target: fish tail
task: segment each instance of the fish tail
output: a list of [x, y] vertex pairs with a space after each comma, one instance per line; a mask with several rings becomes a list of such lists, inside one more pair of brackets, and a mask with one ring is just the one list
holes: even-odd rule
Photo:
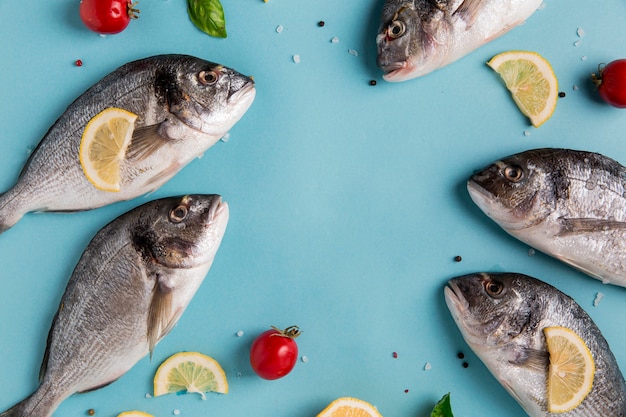
[[26, 417], [30, 415], [27, 411], [26, 406], [27, 402], [29, 401], [30, 397], [29, 397], [24, 400], [18, 403], [9, 409], [1, 413], [0, 412], [0, 417]]
[[[12, 192], [11, 191], [0, 194], [0, 234], [1, 234], [12, 227], [22, 218], [25, 213], [21, 207], [17, 207], [16, 199]], [[0, 414], [0, 417], [4, 417], [5, 416]]]
[[59, 399], [59, 395], [50, 388], [52, 388], [49, 384], [41, 386], [32, 394], [4, 412], [0, 413], [0, 417], [51, 417], [53, 413], [63, 399], [67, 397], [67, 395]]

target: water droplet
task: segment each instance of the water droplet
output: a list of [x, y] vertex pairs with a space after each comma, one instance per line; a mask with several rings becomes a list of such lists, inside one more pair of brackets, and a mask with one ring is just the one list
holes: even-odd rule
[[309, 360], [307, 356], [302, 356], [301, 359], [302, 362], [307, 363]]
[[335, 44], [338, 43], [339, 43], [339, 38], [335, 36], [336, 37], [333, 37], [330, 41], [330, 42]]
[[353, 49], [349, 49], [348, 52], [350, 54], [354, 56], [358, 56], [359, 54], [357, 53], [359, 52]]
[[301, 61], [300, 55], [296, 55], [298, 54], [294, 55], [293, 56], [293, 61], [294, 63], [299, 64]]
[[277, 34], [278, 32], [279, 34], [283, 31], [284, 27], [282, 25], [278, 25], [275, 30]]

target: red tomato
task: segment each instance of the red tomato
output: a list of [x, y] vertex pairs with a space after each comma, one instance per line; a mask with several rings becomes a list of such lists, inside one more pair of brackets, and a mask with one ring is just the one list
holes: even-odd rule
[[253, 369], [259, 376], [265, 379], [272, 380], [286, 376], [294, 367], [296, 363], [298, 355], [298, 348], [294, 339], [300, 334], [298, 326], [290, 326], [284, 330], [280, 330], [274, 327], [270, 330], [265, 331], [256, 338], [252, 344], [250, 352], [250, 362]]
[[619, 108], [626, 108], [626, 59], [620, 59], [611, 62], [605, 66], [599, 68], [599, 75], [592, 74], [592, 79], [597, 86], [601, 98], [609, 104]]
[[130, 0], [81, 0], [79, 8], [80, 17], [87, 28], [97, 33], [104, 34], [115, 34], [124, 30], [128, 25], [131, 19], [137, 18], [139, 11], [134, 6], [136, 5]]

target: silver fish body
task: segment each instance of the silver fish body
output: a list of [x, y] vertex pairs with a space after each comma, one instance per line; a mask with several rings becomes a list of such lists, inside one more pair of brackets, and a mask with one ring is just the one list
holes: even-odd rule
[[376, 40], [378, 53], [377, 64], [384, 72], [383, 78], [388, 81], [403, 81], [422, 76], [457, 60], [484, 44], [502, 35], [523, 22], [540, 6], [543, 0], [386, 0], [383, 8], [380, 27]]
[[626, 388], [622, 374], [606, 340], [590, 317], [573, 299], [546, 283], [526, 275], [511, 273], [477, 273], [451, 279], [444, 291], [446, 303], [453, 318], [467, 343], [494, 376], [531, 417], [557, 416], [547, 411], [547, 383], [549, 355], [543, 329], [554, 326], [566, 327], [580, 336], [590, 350], [595, 363], [595, 372], [592, 389], [580, 404], [572, 410], [558, 415], [565, 417], [622, 417], [626, 415]]
[[[0, 233], [11, 227], [26, 213], [33, 211], [74, 211], [92, 209], [116, 202], [128, 200], [155, 190], [191, 161], [202, 154], [228, 132], [247, 110], [254, 100], [255, 94], [254, 81], [227, 67], [187, 55], [159, 55], [128, 63], [109, 74], [76, 99], [50, 128], [28, 160], [15, 186], [0, 196]], [[121, 185], [119, 192], [104, 191], [96, 188], [86, 177], [79, 160], [79, 149], [84, 128], [93, 117], [105, 109], [115, 107], [137, 114], [132, 138], [120, 167]]]
[[626, 169], [614, 160], [596, 153], [563, 149], [535, 149], [508, 157], [494, 163], [471, 177], [467, 185], [471, 198], [485, 213], [508, 233], [531, 246], [564, 262], [604, 282], [626, 286]]
[[98, 232], [83, 253], [69, 281], [48, 335], [47, 347], [41, 369], [39, 388], [30, 396], [7, 411], [0, 413], [0, 417], [49, 417], [63, 400], [74, 393], [93, 390], [112, 383], [126, 372], [139, 360], [153, 350], [155, 345], [173, 328], [203, 281], [211, 266], [227, 226], [229, 212], [227, 204], [217, 195], [191, 195], [157, 200], [145, 204], [119, 217]]

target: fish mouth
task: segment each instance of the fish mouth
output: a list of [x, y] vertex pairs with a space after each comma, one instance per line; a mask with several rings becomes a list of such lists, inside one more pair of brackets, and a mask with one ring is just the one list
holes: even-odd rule
[[[488, 191], [472, 178], [467, 181], [467, 188], [471, 198], [475, 203], [481, 207], [484, 203], [484, 202], [488, 200], [491, 195]], [[480, 202], [476, 200], [480, 200]]]
[[494, 208], [494, 204], [496, 200], [493, 194], [483, 187], [471, 177], [467, 182], [467, 189], [471, 199], [486, 215], [493, 218], [495, 215], [496, 210]]
[[388, 64], [383, 67], [384, 74], [383, 79], [390, 82], [398, 82], [407, 80], [416, 77], [411, 73], [415, 67], [409, 59], [404, 61], [400, 61]]
[[217, 197], [213, 204], [212, 203], [209, 209], [207, 225], [212, 225], [218, 222], [223, 221], [228, 219], [229, 211], [229, 207], [227, 202], [223, 200], [221, 196]]
[[459, 324], [461, 323], [461, 316], [467, 311], [469, 307], [469, 303], [462, 294], [462, 292], [457, 284], [453, 281], [449, 281], [447, 285], [444, 289], [444, 295], [446, 303], [452, 315], [454, 320]]
[[255, 96], [256, 95], [255, 82], [251, 80], [249, 80], [240, 88], [229, 96], [228, 100], [231, 101], [237, 102], [241, 100], [248, 101], [251, 103]]

